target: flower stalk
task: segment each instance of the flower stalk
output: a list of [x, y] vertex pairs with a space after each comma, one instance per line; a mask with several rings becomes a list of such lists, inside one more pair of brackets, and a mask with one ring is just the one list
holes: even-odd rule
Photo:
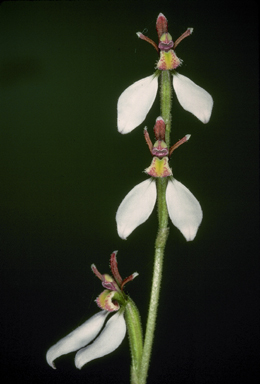
[[136, 335], [129, 333], [132, 357], [131, 384], [146, 384], [155, 330], [162, 276], [164, 253], [169, 232], [168, 223], [169, 217], [174, 225], [181, 231], [187, 241], [192, 241], [196, 235], [197, 231], [202, 219], [202, 211], [198, 201], [187, 188], [175, 179], [168, 163], [174, 150], [189, 140], [190, 135], [186, 135], [174, 145], [170, 147], [172, 93], [174, 89], [178, 100], [183, 108], [194, 115], [203, 123], [207, 123], [210, 118], [213, 105], [213, 99], [209, 93], [189, 79], [175, 71], [183, 61], [176, 56], [175, 49], [180, 42], [191, 34], [194, 29], [188, 28], [174, 43], [171, 36], [168, 32], [167, 20], [164, 15], [160, 13], [157, 19], [156, 25], [159, 41], [158, 45], [140, 32], [137, 33], [138, 37], [149, 43], [155, 48], [159, 55], [156, 72], [152, 75], [138, 81], [127, 88], [120, 96], [118, 102], [118, 131], [123, 134], [129, 133], [144, 121], [154, 101], [158, 88], [158, 84], [160, 80], [160, 107], [161, 115], [156, 120], [154, 131], [156, 142], [152, 144], [147, 128], [144, 129], [144, 137], [153, 158], [151, 165], [144, 170], [151, 178], [137, 185], [129, 192], [120, 205], [117, 211], [116, 217], [118, 233], [122, 239], [126, 239], [136, 227], [145, 222], [152, 212], [157, 199], [158, 225], [158, 231], [155, 242], [154, 267], [149, 308], [141, 362], [139, 353], [136, 362], [132, 347], [136, 344]]
[[160, 95], [161, 111], [161, 115], [166, 125], [165, 140], [166, 144], [169, 149], [170, 142], [171, 120], [171, 107], [172, 91], [171, 76], [170, 71], [166, 70], [167, 71], [162, 71], [161, 76], [161, 90]]
[[125, 307], [125, 317], [129, 338], [131, 357], [132, 362], [131, 365], [131, 384], [139, 384], [139, 380], [138, 378], [141, 362], [143, 350], [143, 338], [140, 317], [139, 312], [136, 306], [130, 297], [128, 295], [127, 303]]
[[[164, 252], [169, 232], [168, 223], [168, 213], [166, 201], [166, 189], [168, 180], [165, 176], [164, 178], [157, 178], [156, 182], [157, 192], [158, 227], [158, 231], [155, 243], [154, 268], [152, 282], [151, 294], [147, 321], [142, 360], [139, 379], [139, 384], [144, 384], [146, 383], [151, 355], [157, 315], [162, 276]], [[166, 124], [165, 139], [168, 148], [169, 148], [171, 127], [171, 103], [172, 91], [169, 71], [162, 71], [161, 78], [161, 93], [160, 97], [161, 107], [161, 114]]]

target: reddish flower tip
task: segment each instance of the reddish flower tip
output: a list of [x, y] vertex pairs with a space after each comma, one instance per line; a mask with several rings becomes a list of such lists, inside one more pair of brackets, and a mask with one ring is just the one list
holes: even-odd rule
[[156, 123], [154, 127], [154, 132], [156, 140], [165, 140], [165, 130], [166, 128], [165, 123], [162, 117], [160, 116], [156, 119]]
[[158, 16], [156, 23], [156, 27], [158, 35], [159, 41], [163, 33], [167, 33], [168, 31], [168, 23], [166, 18], [161, 12]]
[[152, 153], [153, 145], [148, 132], [147, 129], [147, 127], [145, 127], [144, 130], [144, 137], [149, 148], [151, 155]]
[[164, 122], [163, 118], [160, 116], [158, 118], [157, 116], [156, 122], [160, 120], [162, 120]]
[[95, 275], [102, 281], [103, 281], [103, 277], [102, 275], [97, 269], [94, 263], [93, 265], [92, 263], [91, 268], [92, 270]]
[[157, 51], [158, 53], [159, 51], [157, 44], [152, 40], [146, 36], [141, 33], [142, 32], [138, 32], [136, 33], [139, 38], [146, 41], [152, 45]]
[[136, 271], [135, 273], [131, 274], [130, 276], [124, 279], [121, 286], [121, 290], [123, 290], [125, 284], [131, 281], [136, 277], [139, 275]]
[[119, 286], [120, 286], [123, 280], [119, 273], [117, 261], [116, 256], [118, 251], [114, 251], [111, 255], [110, 262], [110, 267], [113, 275], [115, 279]]
[[173, 151], [181, 145], [189, 140], [191, 136], [190, 134], [186, 134], [186, 135], [172, 146], [169, 151], [169, 157], [171, 156]]

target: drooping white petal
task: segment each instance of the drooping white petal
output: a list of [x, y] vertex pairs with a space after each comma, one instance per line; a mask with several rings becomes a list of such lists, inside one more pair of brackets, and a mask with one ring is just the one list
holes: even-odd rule
[[181, 232], [188, 242], [195, 238], [198, 228], [202, 220], [202, 210], [200, 205], [198, 201], [190, 191], [181, 183], [175, 179], [170, 179], [167, 186], [166, 193], [166, 200], [168, 211], [170, 218], [173, 223]]
[[117, 211], [116, 216], [118, 234], [122, 239], [126, 239], [132, 232], [135, 228], [141, 224], [146, 221], [151, 214], [153, 210], [156, 200], [156, 185], [154, 180], [151, 178], [139, 184], [134, 187], [126, 196], [121, 203]]
[[47, 361], [50, 366], [55, 369], [54, 360], [62, 355], [75, 351], [81, 348], [92, 341], [97, 335], [100, 331], [102, 327], [109, 312], [104, 310], [93, 316], [84, 323], [54, 345], [47, 351], [46, 358]]
[[118, 123], [118, 131], [123, 134], [129, 133], [130, 132], [144, 121], [155, 99], [157, 93], [158, 85], [158, 78], [153, 75], [147, 77], [136, 82], [127, 88], [120, 96], [118, 100], [117, 111], [118, 109], [117, 125]]
[[75, 364], [77, 368], [81, 369], [83, 365], [94, 359], [99, 358], [108, 354], [114, 351], [120, 345], [124, 338], [126, 333], [126, 325], [123, 313], [118, 312], [110, 318], [106, 324], [104, 329], [94, 342], [85, 348], [78, 351], [75, 358]]
[[180, 74], [177, 73], [173, 75], [173, 86], [176, 93], [178, 99], [182, 107], [196, 116], [200, 120], [204, 123], [208, 122], [210, 118], [213, 106], [213, 100], [210, 94], [202, 88], [197, 85], [192, 81], [188, 78]]

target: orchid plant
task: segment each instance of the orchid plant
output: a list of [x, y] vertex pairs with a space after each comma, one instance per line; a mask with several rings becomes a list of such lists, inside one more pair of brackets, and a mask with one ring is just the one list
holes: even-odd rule
[[141, 321], [137, 307], [131, 298], [124, 291], [124, 285], [135, 278], [139, 274], [135, 273], [123, 280], [119, 274], [116, 257], [117, 252], [113, 252], [110, 259], [110, 264], [112, 275], [100, 274], [95, 265], [91, 266], [93, 272], [100, 279], [105, 290], [99, 295], [96, 301], [100, 311], [75, 330], [55, 344], [48, 350], [46, 358], [49, 365], [55, 369], [54, 360], [61, 356], [70, 352], [77, 351], [75, 358], [75, 365], [79, 369], [90, 361], [112, 352], [121, 344], [127, 331], [129, 336], [130, 348], [132, 360], [131, 369], [131, 384], [146, 384], [154, 335], [162, 273], [164, 252], [169, 232], [168, 223], [168, 217], [180, 231], [187, 241], [192, 241], [195, 237], [202, 220], [202, 210], [200, 204], [188, 188], [174, 178], [169, 162], [174, 151], [181, 145], [189, 140], [190, 135], [188, 134], [171, 146], [170, 144], [172, 89], [174, 89], [178, 100], [183, 108], [193, 114], [203, 123], [207, 123], [211, 115], [213, 104], [213, 100], [210, 94], [185, 76], [175, 72], [182, 62], [177, 56], [175, 50], [179, 43], [185, 38], [191, 35], [193, 28], [188, 28], [174, 43], [168, 31], [168, 23], [164, 15], [160, 13], [157, 19], [156, 25], [159, 41], [158, 45], [151, 39], [139, 32], [138, 37], [150, 43], [155, 48], [159, 55], [155, 73], [130, 85], [119, 97], [117, 106], [118, 114], [117, 120], [119, 132], [123, 134], [129, 133], [144, 121], [154, 102], [158, 89], [158, 83], [160, 79], [160, 115], [156, 120], [154, 128], [155, 144], [151, 140], [146, 126], [144, 130], [144, 137], [152, 157], [151, 165], [143, 171], [150, 177], [134, 187], [125, 197], [117, 210], [116, 217], [118, 235], [125, 240], [132, 231], [147, 220], [151, 214], [157, 201], [158, 213], [158, 232], [155, 241], [154, 271], [152, 281], [151, 296], [145, 334], [143, 339]]

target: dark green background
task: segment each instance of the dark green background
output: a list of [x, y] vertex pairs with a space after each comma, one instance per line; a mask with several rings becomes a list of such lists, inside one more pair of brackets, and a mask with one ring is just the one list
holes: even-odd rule
[[80, 371], [73, 368], [73, 354], [57, 360], [58, 370], [54, 371], [45, 363], [45, 353], [50, 346], [97, 311], [96, 305], [93, 301], [103, 288], [89, 267], [94, 262], [102, 273], [109, 272], [108, 263], [110, 253], [117, 248], [120, 271], [124, 277], [137, 270], [140, 276], [126, 288], [138, 306], [145, 324], [153, 263], [153, 250], [156, 231], [156, 212], [125, 241], [118, 238], [114, 217], [118, 205], [133, 186], [147, 178], [142, 172], [150, 163], [151, 158], [142, 133], [145, 124], [151, 132], [155, 119], [160, 114], [158, 99], [143, 125], [128, 135], [120, 135], [116, 128], [116, 103], [121, 92], [132, 83], [153, 73], [157, 55], [153, 47], [138, 39], [134, 32], [141, 31], [157, 42], [155, 22], [159, 12], [163, 12], [169, 20], [169, 30], [175, 40], [188, 27], [194, 27], [194, 34], [179, 45], [176, 54], [185, 61], [179, 71], [210, 92], [215, 100], [211, 121], [205, 126], [181, 108], [174, 94], [172, 144], [189, 132], [191, 140], [175, 152], [171, 160], [174, 176], [191, 190], [203, 206], [204, 219], [195, 240], [188, 244], [172, 223], [167, 245], [158, 320], [151, 366], [149, 383], [183, 383], [187, 384], [258, 383], [259, 331], [258, 185], [258, 33], [256, 1], [248, 1], [241, 6], [235, 1], [177, 1], [5, 2], [0, 7], [0, 192], [1, 308], [1, 360], [5, 382], [50, 383], [128, 383], [130, 362], [127, 337], [116, 352], [102, 359], [93, 361]]

